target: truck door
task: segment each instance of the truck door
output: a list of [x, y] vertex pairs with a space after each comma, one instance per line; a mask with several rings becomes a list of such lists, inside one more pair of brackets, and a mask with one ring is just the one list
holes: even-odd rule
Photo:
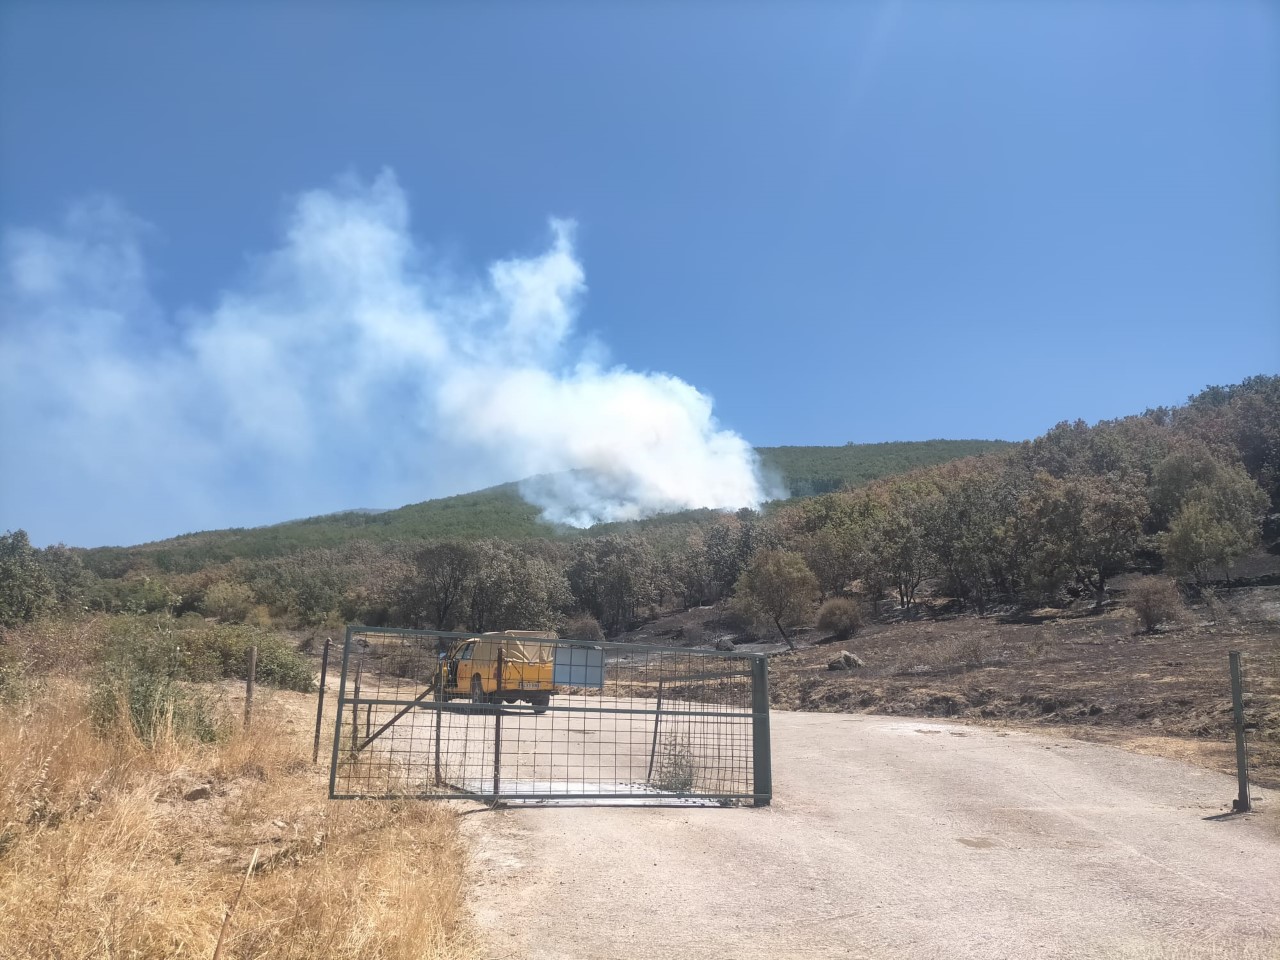
[[458, 687], [459, 669], [461, 661], [470, 661], [475, 647], [474, 642], [469, 642], [462, 645], [461, 649], [456, 648], [448, 663], [448, 672], [447, 685], [449, 689], [457, 691]]

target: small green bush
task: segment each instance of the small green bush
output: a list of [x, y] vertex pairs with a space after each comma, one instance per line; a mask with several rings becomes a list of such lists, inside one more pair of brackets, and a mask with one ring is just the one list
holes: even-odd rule
[[1137, 617], [1140, 624], [1146, 633], [1152, 633], [1160, 626], [1178, 621], [1182, 617], [1184, 609], [1182, 597], [1175, 582], [1166, 578], [1151, 576], [1142, 578], [1128, 590], [1127, 600]]
[[862, 627], [864, 620], [862, 606], [855, 601], [845, 598], [832, 598], [823, 603], [818, 613], [817, 622], [818, 629], [833, 635], [841, 641], [849, 639]]
[[90, 713], [96, 729], [101, 733], [108, 733], [124, 720], [140, 739], [151, 745], [166, 735], [181, 738], [191, 738], [205, 743], [217, 741], [225, 731], [225, 724], [213, 699], [184, 687], [170, 677], [136, 668], [105, 673], [92, 688], [90, 699]]
[[254, 596], [252, 590], [244, 584], [230, 581], [219, 581], [208, 588], [201, 603], [201, 610], [206, 616], [213, 617], [224, 623], [243, 623], [250, 616], [254, 606]]
[[218, 737], [222, 727], [213, 699], [192, 688], [193, 683], [246, 678], [250, 647], [258, 647], [256, 678], [258, 683], [309, 693], [315, 685], [310, 663], [281, 635], [256, 628], [158, 616], [119, 616], [106, 620], [102, 658], [93, 681], [90, 699], [91, 714], [97, 729], [106, 733], [126, 717], [137, 736], [150, 744], [166, 732], [207, 742]]
[[244, 679], [247, 675], [250, 647], [258, 647], [256, 681], [260, 683], [301, 692], [311, 692], [314, 687], [313, 671], [310, 663], [283, 635], [259, 628], [237, 625], [204, 623], [173, 631], [174, 643], [180, 648], [184, 675], [190, 680]]
[[730, 598], [725, 604], [723, 610], [723, 623], [729, 628], [748, 638], [755, 640], [763, 640], [774, 628], [768, 623], [762, 611], [753, 598], [747, 595], [739, 595]]
[[605, 639], [603, 630], [599, 622], [593, 617], [589, 615], [583, 615], [567, 622], [559, 631], [561, 638], [592, 642], [599, 642]]
[[213, 701], [183, 685], [184, 653], [174, 640], [174, 630], [152, 628], [139, 618], [128, 618], [122, 623], [114, 626], [112, 642], [94, 680], [90, 695], [90, 714], [96, 730], [105, 735], [127, 722], [135, 735], [150, 745], [165, 735], [193, 738], [205, 742], [216, 740], [223, 730]]
[[0, 703], [15, 702], [23, 699], [26, 690], [25, 673], [15, 654], [8, 649], [4, 639], [0, 636]]

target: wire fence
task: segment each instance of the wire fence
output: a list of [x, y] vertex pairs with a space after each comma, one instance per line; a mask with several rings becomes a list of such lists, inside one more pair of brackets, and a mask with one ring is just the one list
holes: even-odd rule
[[1280, 787], [1280, 648], [1273, 653], [1235, 653], [1231, 655], [1233, 706], [1235, 717], [1239, 795], [1235, 804], [1237, 811], [1250, 809], [1249, 784]]
[[370, 797], [477, 798], [495, 801], [567, 801], [767, 805], [771, 797], [766, 660], [759, 656], [641, 645], [571, 641], [535, 633], [471, 634], [350, 627], [344, 643], [331, 768], [330, 795], [335, 799]]

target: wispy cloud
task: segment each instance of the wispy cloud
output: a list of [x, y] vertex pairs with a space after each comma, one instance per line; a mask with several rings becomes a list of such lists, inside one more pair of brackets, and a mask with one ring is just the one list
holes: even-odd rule
[[[406, 198], [391, 171], [366, 182], [351, 178], [296, 198], [279, 247], [253, 259], [249, 272], [205, 307], [164, 308], [152, 295], [144, 249], [148, 226], [107, 198], [78, 203], [55, 230], [11, 229], [5, 234], [0, 347], [0, 415], [9, 466], [0, 480], [3, 525], [29, 527], [38, 539], [123, 542], [217, 525], [265, 522], [350, 506], [390, 505], [450, 492], [473, 480], [544, 475], [524, 491], [554, 521], [582, 525], [692, 507], [733, 508], [756, 505], [765, 497], [755, 456], [743, 438], [717, 425], [710, 398], [676, 377], [600, 364], [575, 331], [586, 285], [570, 222], [551, 220], [549, 247], [538, 255], [501, 261], [470, 277], [445, 270], [413, 237]], [[452, 484], [441, 462], [459, 465]]]

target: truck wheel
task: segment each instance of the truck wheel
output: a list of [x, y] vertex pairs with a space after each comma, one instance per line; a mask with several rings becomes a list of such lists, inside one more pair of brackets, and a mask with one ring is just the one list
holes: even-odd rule
[[437, 701], [437, 686], [433, 681], [424, 696], [419, 699], [418, 708], [423, 710], [430, 709], [426, 704]]
[[534, 714], [542, 714], [548, 709], [550, 702], [550, 693], [535, 694], [529, 701], [532, 705]]

